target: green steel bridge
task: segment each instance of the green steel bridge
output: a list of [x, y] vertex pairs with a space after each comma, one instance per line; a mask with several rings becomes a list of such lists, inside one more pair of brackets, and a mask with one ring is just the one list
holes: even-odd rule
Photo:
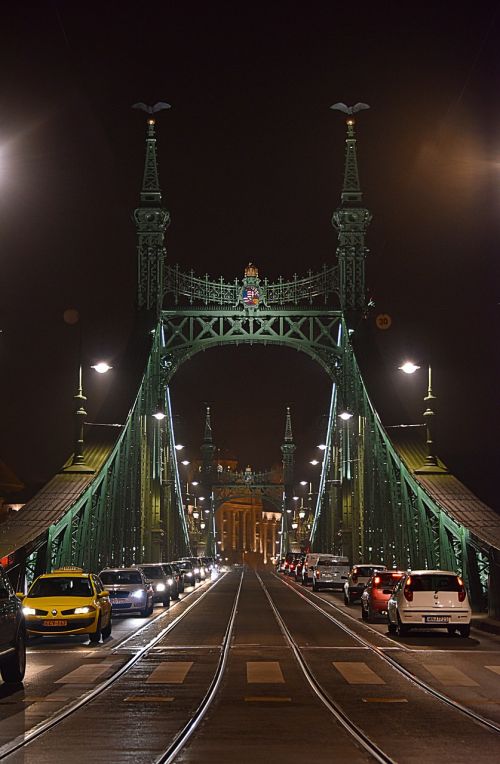
[[[474, 607], [481, 609], [487, 601], [490, 614], [500, 618], [500, 517], [476, 497], [440, 462], [433, 447], [433, 394], [429, 383], [425, 444], [417, 444], [411, 431], [385, 429], [371, 402], [358, 366], [351, 341], [352, 328], [367, 309], [365, 291], [365, 238], [371, 215], [363, 204], [358, 172], [354, 114], [367, 105], [334, 105], [346, 114], [345, 171], [339, 206], [331, 218], [338, 237], [335, 263], [325, 265], [319, 272], [270, 282], [250, 262], [243, 277], [230, 282], [184, 272], [167, 263], [164, 239], [170, 216], [162, 203], [158, 172], [154, 111], [148, 110], [145, 165], [140, 204], [135, 212], [138, 240], [137, 337], [145, 361], [136, 393], [123, 427], [103, 428], [106, 437], [87, 438], [85, 402], [81, 381], [75, 399], [75, 450], [65, 466], [22, 509], [0, 526], [0, 556], [18, 590], [39, 573], [67, 563], [95, 570], [105, 566], [175, 558], [195, 552], [179, 474], [169, 384], [179, 367], [194, 354], [219, 346], [253, 344], [284, 346], [304, 352], [321, 365], [331, 381], [331, 396], [322, 469], [306, 543], [313, 548], [345, 554], [354, 562], [376, 558], [389, 566], [455, 569], [465, 578]], [[291, 547], [294, 537], [289, 518], [293, 492], [294, 445], [290, 415], [287, 411], [282, 449], [283, 477], [271, 484], [265, 476], [247, 475], [255, 491], [281, 513], [281, 552]], [[210, 426], [205, 427], [200, 473], [209, 511], [202, 543], [207, 555], [217, 553], [215, 511], [224, 499], [241, 494], [244, 481], [220, 476]]]

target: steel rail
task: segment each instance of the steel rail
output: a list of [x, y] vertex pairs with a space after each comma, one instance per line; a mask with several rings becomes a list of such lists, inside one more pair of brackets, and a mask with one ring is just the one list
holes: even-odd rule
[[[418, 688], [425, 691], [452, 708], [460, 712], [491, 731], [500, 733], [500, 726], [494, 722], [467, 708], [457, 701], [449, 697], [418, 677], [399, 663], [380, 648], [372, 644], [313, 602], [289, 583], [275, 576], [312, 607], [317, 610], [338, 627], [388, 664]], [[323, 599], [311, 591], [310, 596], [320, 601], [341, 614], [353, 618], [333, 603]]]
[[[0, 761], [18, 750], [22, 749], [88, 704], [112, 686], [123, 676], [159, 642], [183, 620], [207, 595], [225, 576], [224, 574], [181, 613], [145, 645], [138, 650], [127, 662], [110, 677], [86, 693], [82, 697], [66, 706], [62, 709], [29, 730], [24, 732], [12, 741], [0, 747]], [[159, 617], [141, 627], [138, 632], [142, 631], [146, 626], [160, 619], [165, 614], [161, 613]], [[124, 640], [128, 641], [129, 637]]]
[[381, 749], [370, 738], [361, 728], [354, 724], [341, 707], [334, 702], [318, 681], [302, 656], [299, 647], [290, 632], [262, 580], [258, 574], [256, 574], [262, 588], [268, 600], [277, 622], [294, 655], [297, 662], [311, 688], [319, 699], [341, 725], [357, 743], [375, 759], [382, 764], [396, 764], [395, 760], [391, 758]]
[[187, 743], [199, 725], [213, 701], [222, 680], [230, 651], [231, 641], [244, 575], [244, 570], [241, 574], [239, 586], [236, 595], [226, 631], [223, 640], [219, 660], [216, 671], [208, 690], [198, 707], [194, 712], [191, 719], [185, 726], [176, 736], [168, 748], [158, 758], [154, 760], [154, 764], [171, 764], [179, 752]]

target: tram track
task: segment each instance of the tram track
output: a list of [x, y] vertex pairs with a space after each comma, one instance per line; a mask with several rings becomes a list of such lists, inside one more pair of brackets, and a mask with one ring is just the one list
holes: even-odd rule
[[[382, 649], [374, 645], [355, 631], [351, 629], [344, 623], [323, 609], [325, 605], [336, 611], [344, 617], [355, 620], [351, 615], [346, 613], [333, 603], [325, 600], [313, 592], [308, 592], [308, 597], [289, 583], [275, 575], [276, 579], [315, 609], [336, 626], [387, 665], [396, 671], [414, 686], [424, 691], [454, 710], [474, 721], [490, 731], [500, 734], [500, 725], [489, 719], [464, 706], [421, 679], [399, 663]], [[371, 629], [375, 634], [401, 646], [393, 640]], [[313, 602], [312, 597], [322, 603], [323, 607]]]
[[[119, 681], [160, 642], [181, 623], [183, 619], [195, 609], [205, 598], [223, 579], [223, 574], [193, 602], [164, 628], [144, 645], [138, 648], [136, 653], [129, 658], [115, 673], [81, 696], [30, 729], [25, 731], [16, 738], [0, 747], [0, 762], [16, 752], [28, 746], [52, 729], [90, 704]], [[123, 648], [123, 645], [169, 614], [168, 609], [157, 616], [113, 647], [112, 652], [114, 653]], [[193, 590], [190, 594], [195, 594], [197, 590]]]

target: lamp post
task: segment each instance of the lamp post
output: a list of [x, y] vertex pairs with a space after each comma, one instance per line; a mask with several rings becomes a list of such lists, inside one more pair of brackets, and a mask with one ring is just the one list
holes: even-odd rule
[[[62, 469], [60, 473], [69, 474], [75, 473], [84, 474], [94, 474], [95, 470], [86, 463], [84, 451], [84, 426], [86, 422], [87, 412], [85, 408], [85, 403], [87, 399], [83, 391], [83, 364], [81, 358], [81, 347], [78, 366], [77, 385], [76, 394], [72, 397], [75, 402], [74, 419], [74, 450], [71, 464]], [[100, 374], [103, 374], [113, 368], [104, 362], [101, 362], [90, 367]]]
[[[426, 405], [423, 415], [426, 428], [426, 448], [427, 452], [424, 464], [419, 468], [414, 470], [414, 474], [444, 474], [448, 473], [447, 468], [440, 465], [437, 456], [435, 446], [435, 403], [437, 399], [432, 390], [432, 372], [430, 362], [428, 365], [428, 380], [427, 395], [423, 398]], [[413, 374], [421, 367], [408, 360], [398, 368], [406, 374]]]

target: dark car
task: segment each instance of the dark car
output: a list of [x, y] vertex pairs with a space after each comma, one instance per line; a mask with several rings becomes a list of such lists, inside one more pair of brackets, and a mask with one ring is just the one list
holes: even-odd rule
[[7, 683], [17, 683], [22, 682], [25, 674], [26, 660], [26, 632], [25, 621], [22, 606], [1, 566], [0, 567], [0, 671], [3, 681]]
[[171, 585], [169, 581], [169, 577], [163, 567], [161, 563], [151, 563], [149, 564], [142, 564], [137, 566], [144, 574], [147, 580], [151, 582], [154, 594], [154, 602], [161, 602], [166, 608], [170, 603], [171, 593]]
[[170, 593], [171, 599], [177, 600], [182, 589], [181, 583], [180, 579], [181, 579], [180, 571], [174, 567], [172, 563], [162, 563], [162, 566], [168, 576], [167, 580], [170, 586]]
[[175, 572], [178, 577], [178, 587], [180, 593], [184, 592], [185, 587], [184, 576], [184, 571], [174, 562], [170, 562], [169, 564]]
[[198, 579], [195, 573], [193, 564], [188, 560], [184, 559], [175, 561], [174, 564], [180, 568], [183, 573], [184, 583], [187, 586], [195, 586]]

